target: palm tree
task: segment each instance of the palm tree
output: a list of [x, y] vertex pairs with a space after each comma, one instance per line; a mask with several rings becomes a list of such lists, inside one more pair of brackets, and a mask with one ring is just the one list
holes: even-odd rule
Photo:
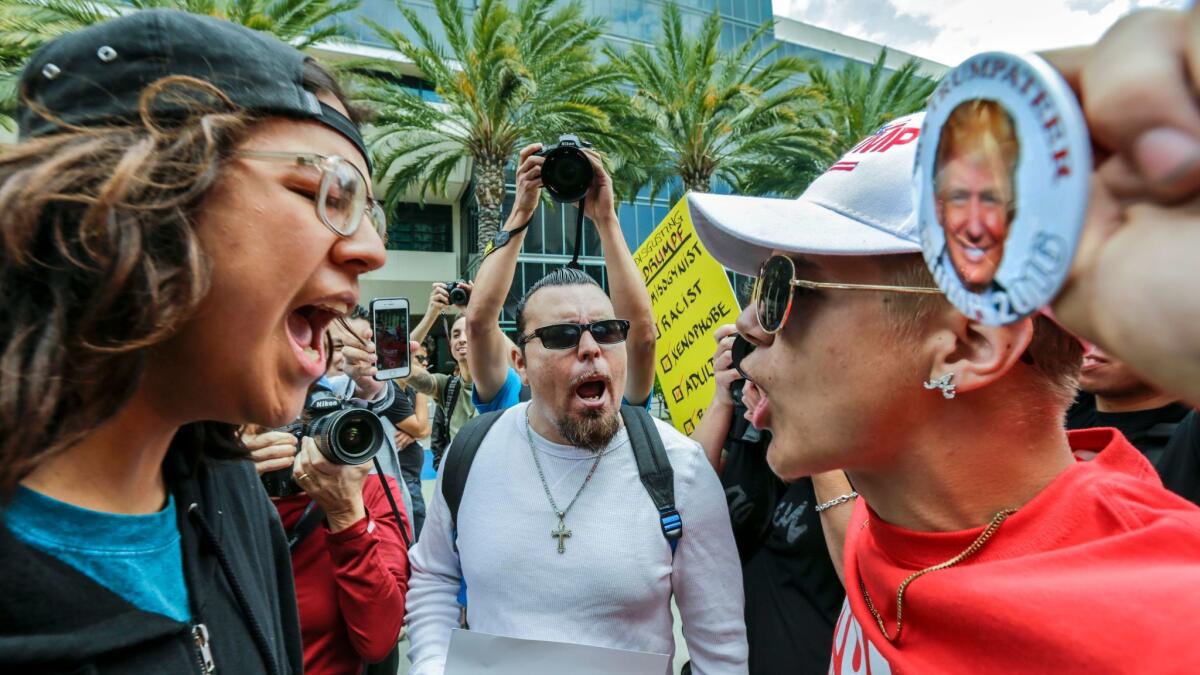
[[833, 148], [836, 156], [841, 156], [856, 143], [894, 118], [924, 109], [927, 100], [938, 84], [938, 80], [921, 75], [919, 60], [911, 58], [889, 75], [884, 66], [888, 50], [884, 47], [870, 68], [848, 61], [839, 72], [830, 72], [819, 66], [813, 68], [809, 73], [813, 86], [828, 100], [826, 111], [819, 119], [834, 135]]
[[499, 229], [505, 190], [505, 168], [525, 143], [555, 140], [560, 133], [575, 133], [604, 150], [620, 150], [630, 145], [629, 131], [615, 128], [613, 121], [627, 101], [615, 88], [620, 76], [612, 66], [597, 63], [596, 43], [603, 33], [603, 19], [586, 17], [578, 0], [553, 8], [554, 0], [521, 0], [512, 8], [502, 0], [481, 0], [468, 26], [460, 0], [434, 0], [446, 40], [440, 42], [410, 9], [397, 0], [397, 6], [417, 38], [411, 39], [401, 32], [368, 22], [385, 44], [411, 61], [434, 87], [441, 101], [429, 102], [399, 84], [402, 73], [396, 64], [360, 61], [347, 66], [363, 78], [362, 98], [375, 110], [373, 144], [387, 186], [383, 196], [390, 209], [413, 187], [423, 196], [444, 193], [448, 179], [460, 162], [469, 161], [473, 169], [474, 195], [479, 216], [478, 240], [481, 251]]
[[273, 35], [302, 49], [323, 42], [349, 37], [349, 27], [332, 19], [342, 13], [355, 10], [362, 0], [0, 0], [0, 125], [12, 127], [11, 113], [15, 108], [17, 100], [16, 84], [21, 68], [36, 49], [58, 36], [130, 11], [155, 8], [171, 8], [225, 19]]
[[799, 58], [775, 54], [781, 43], [775, 42], [759, 50], [756, 46], [772, 27], [769, 21], [760, 26], [745, 43], [726, 53], [718, 49], [722, 22], [716, 9], [706, 18], [698, 35], [686, 35], [678, 6], [671, 2], [664, 7], [661, 38], [651, 47], [636, 45], [623, 52], [609, 45], [605, 54], [622, 72], [633, 91], [630, 115], [643, 120], [649, 132], [645, 142], [657, 157], [625, 173], [633, 191], [648, 185], [654, 195], [678, 177], [686, 190], [709, 191], [714, 177], [728, 183], [741, 193], [764, 192], [764, 184], [780, 177], [782, 166], [805, 161], [822, 165], [830, 159], [825, 131], [808, 122], [812, 91], [799, 80], [811, 65]]

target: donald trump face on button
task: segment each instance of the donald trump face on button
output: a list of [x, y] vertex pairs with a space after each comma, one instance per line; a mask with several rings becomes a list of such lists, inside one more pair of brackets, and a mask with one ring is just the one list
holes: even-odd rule
[[938, 143], [934, 175], [937, 219], [945, 234], [946, 252], [964, 287], [973, 293], [982, 293], [996, 286], [995, 276], [1003, 257], [1006, 238], [1015, 215], [1015, 176], [1019, 147], [1012, 119], [996, 101], [977, 99], [958, 104], [942, 127]]

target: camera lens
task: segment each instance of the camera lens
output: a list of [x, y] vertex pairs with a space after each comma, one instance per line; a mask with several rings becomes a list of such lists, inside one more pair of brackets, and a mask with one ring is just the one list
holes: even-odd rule
[[585, 197], [593, 182], [593, 170], [590, 160], [581, 150], [569, 147], [558, 147], [546, 156], [542, 169], [542, 178], [543, 184], [552, 197], [559, 202], [575, 202]]
[[466, 288], [455, 286], [449, 291], [449, 297], [451, 304], [458, 306], [464, 306], [468, 304], [469, 298], [469, 293]]
[[345, 465], [356, 465], [370, 461], [382, 446], [384, 441], [384, 430], [379, 417], [370, 411], [359, 409], [347, 409], [328, 414], [314, 421], [311, 426], [311, 436], [316, 440], [318, 448], [327, 459], [333, 463]]

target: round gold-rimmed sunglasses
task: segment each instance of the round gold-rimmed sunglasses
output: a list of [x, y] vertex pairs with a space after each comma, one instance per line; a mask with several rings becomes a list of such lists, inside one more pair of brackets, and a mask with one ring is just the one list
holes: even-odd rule
[[757, 320], [762, 330], [769, 334], [779, 333], [785, 324], [791, 311], [796, 287], [812, 289], [854, 290], [888, 292], [907, 294], [942, 294], [941, 290], [934, 287], [918, 287], [887, 285], [820, 282], [797, 279], [794, 260], [784, 255], [773, 255], [763, 263], [753, 288], [752, 301], [755, 305]]
[[312, 153], [302, 153], [246, 150], [237, 152], [236, 156], [250, 159], [289, 162], [318, 169], [322, 173], [317, 193], [313, 198], [317, 214], [322, 223], [338, 235], [346, 237], [353, 236], [364, 217], [368, 218], [383, 241], [387, 241], [387, 219], [382, 204], [369, 196], [370, 182], [353, 163], [337, 155], [328, 156]]

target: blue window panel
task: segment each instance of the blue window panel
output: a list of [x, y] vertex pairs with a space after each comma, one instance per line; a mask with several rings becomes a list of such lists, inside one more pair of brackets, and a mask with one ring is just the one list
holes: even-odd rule
[[544, 253], [549, 254], [564, 254], [564, 246], [561, 213], [552, 205], [548, 206], [544, 205], [539, 209], [543, 216], [545, 239]]
[[638, 215], [638, 224], [639, 244], [647, 238], [653, 230], [657, 223], [653, 218], [653, 212], [649, 205], [640, 204], [636, 207]]
[[544, 253], [545, 238], [543, 222], [540, 214], [535, 214], [532, 218], [525, 237], [522, 250], [529, 253]]
[[653, 219], [656, 226], [666, 218], [669, 209], [665, 206], [657, 205], [653, 207]]
[[661, 19], [658, 5], [643, 4], [641, 9], [642, 13], [639, 24], [640, 26], [639, 39], [649, 42], [653, 42], [659, 34], [661, 27]]
[[[576, 242], [576, 236], [578, 208], [571, 204], [561, 204], [562, 222], [564, 227], [565, 233], [563, 254], [569, 256], [573, 255]], [[588, 227], [585, 222], [585, 230]]]
[[720, 12], [723, 15], [727, 17], [734, 17], [733, 8], [733, 4], [732, 0], [720, 0], [719, 4]]
[[640, 240], [638, 236], [638, 231], [636, 217], [636, 212], [633, 206], [628, 204], [621, 204], [618, 211], [618, 217], [626, 244], [631, 250], [635, 250]]
[[[598, 228], [588, 221], [583, 228], [584, 239], [582, 255], [587, 256], [591, 256], [602, 257], [603, 252]], [[574, 227], [573, 220], [570, 227]]]

